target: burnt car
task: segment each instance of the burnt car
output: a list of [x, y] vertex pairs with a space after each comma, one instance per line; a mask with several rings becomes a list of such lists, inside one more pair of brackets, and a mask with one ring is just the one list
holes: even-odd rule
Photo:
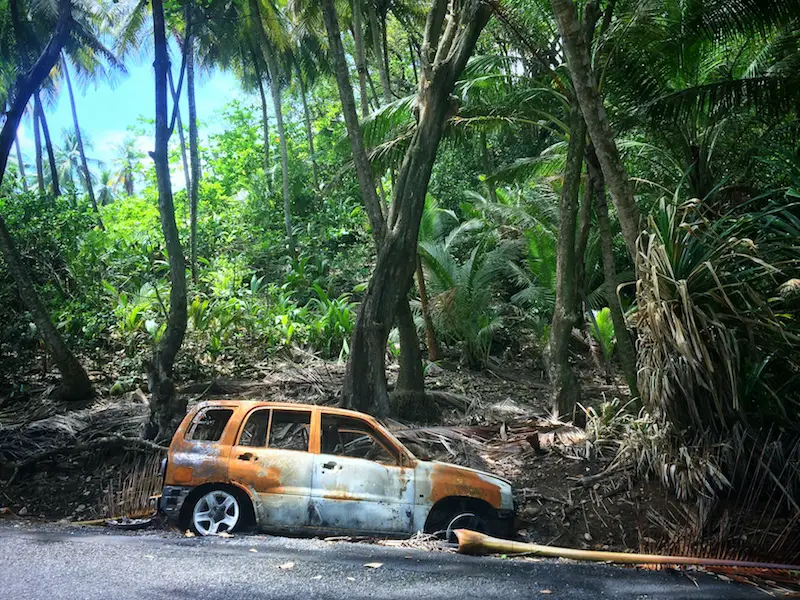
[[511, 483], [501, 477], [469, 468], [418, 459], [373, 417], [353, 411], [308, 405], [232, 400], [222, 400], [200, 403], [189, 412], [173, 437], [166, 461], [161, 509], [170, 519], [203, 535], [214, 535], [250, 526], [269, 532], [318, 535], [343, 534], [407, 536], [418, 531], [436, 532], [464, 526], [496, 535], [509, 535], [513, 530], [514, 508]]

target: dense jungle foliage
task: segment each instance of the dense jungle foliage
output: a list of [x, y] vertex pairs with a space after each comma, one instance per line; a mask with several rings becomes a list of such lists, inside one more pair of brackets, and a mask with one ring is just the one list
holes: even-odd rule
[[[744, 477], [738, 455], [724, 444], [739, 438], [774, 452], [760, 466], [778, 473], [774, 481], [790, 499], [800, 482], [795, 460], [800, 452], [800, 126], [800, 4], [792, 0], [566, 0], [440, 1], [124, 0], [110, 2], [12, 0], [0, 7], [0, 100], [5, 107], [0, 198], [0, 387], [10, 397], [42, 384], [40, 364], [61, 369], [65, 401], [141, 388], [152, 394], [148, 437], [167, 438], [186, 407], [175, 403], [174, 383], [223, 373], [250, 377], [253, 366], [281, 352], [304, 352], [349, 363], [342, 402], [383, 416], [423, 402], [426, 365], [442, 360], [476, 370], [506, 365], [546, 374], [552, 387], [553, 410], [568, 419], [580, 411], [582, 369], [595, 368], [609, 379], [625, 379], [632, 399], [626, 411], [641, 418], [626, 430], [643, 456], [657, 447], [663, 458], [639, 464], [688, 494], [714, 494]], [[120, 78], [138, 55], [155, 61], [156, 120], [139, 122], [113, 157], [98, 161], [80, 134], [81, 100], [70, 88]], [[192, 113], [198, 73], [233, 72], [243, 90], [211, 124]], [[78, 111], [72, 128], [47, 133], [47, 111], [57, 97]], [[36, 152], [28, 156], [13, 147], [18, 123], [36, 131]], [[400, 361], [400, 380], [387, 384], [385, 362]], [[174, 98], [188, 93], [190, 114], [173, 111]], [[149, 157], [139, 149], [142, 137], [156, 150]], [[656, 442], [644, 429], [661, 426]], [[411, 404], [396, 402], [407, 391]]]

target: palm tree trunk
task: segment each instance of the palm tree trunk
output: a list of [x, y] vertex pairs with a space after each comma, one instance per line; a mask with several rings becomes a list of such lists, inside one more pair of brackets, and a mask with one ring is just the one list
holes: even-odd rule
[[29, 190], [25, 172], [24, 163], [19, 142], [19, 138], [16, 136], [15, 141], [16, 157], [17, 159], [20, 176], [24, 192], [28, 192]]
[[392, 96], [387, 65], [384, 60], [383, 47], [383, 38], [374, 2], [374, 0], [366, 0], [367, 9], [372, 35], [374, 53], [378, 67], [382, 89], [383, 97], [383, 101], [386, 105], [392, 101]]
[[552, 402], [554, 410], [561, 416], [571, 417], [580, 398], [580, 385], [575, 375], [570, 359], [569, 347], [572, 329], [576, 321], [578, 283], [576, 279], [576, 225], [578, 210], [578, 200], [586, 133], [586, 126], [574, 101], [570, 111], [570, 136], [559, 206], [560, 217], [558, 237], [556, 275], [556, 299], [548, 346], [548, 374], [553, 387]]
[[154, 40], [155, 97], [155, 149], [151, 154], [155, 165], [161, 226], [165, 241], [169, 265], [171, 289], [166, 330], [157, 344], [148, 368], [148, 380], [151, 396], [149, 421], [144, 425], [143, 434], [147, 439], [168, 440], [185, 415], [187, 402], [184, 397], [176, 395], [173, 377], [173, 369], [175, 358], [182, 344], [187, 325], [186, 266], [175, 218], [170, 176], [168, 150], [169, 137], [168, 110], [168, 78], [169, 62], [162, 0], [152, 0]]
[[287, 240], [287, 245], [291, 256], [296, 259], [296, 249], [292, 230], [291, 205], [289, 191], [288, 151], [283, 120], [282, 105], [282, 97], [280, 85], [280, 74], [277, 62], [262, 22], [257, 0], [249, 0], [251, 18], [256, 27], [266, 56], [267, 66], [279, 137], [281, 156], [282, 186], [284, 210], [284, 222]]
[[43, 164], [43, 157], [38, 112], [34, 109], [32, 120], [34, 134], [35, 156], [35, 162], [36, 168], [38, 189], [40, 193], [44, 193], [45, 190]]
[[270, 169], [270, 147], [269, 126], [268, 107], [263, 82], [263, 77], [256, 67], [261, 103], [263, 128], [264, 146], [264, 171], [265, 177], [267, 177]]
[[352, 26], [352, 33], [354, 40], [355, 50], [355, 54], [354, 58], [358, 77], [360, 94], [361, 116], [366, 117], [369, 113], [367, 86], [366, 58], [364, 45], [361, 6], [361, 0], [352, 0], [352, 13], [353, 17]]
[[91, 176], [86, 156], [78, 119], [73, 89], [66, 58], [62, 54], [62, 60], [63, 70], [68, 90], [74, 127], [80, 156], [85, 186], [91, 202], [93, 210], [96, 212], [98, 227], [104, 230], [104, 226], [100, 216], [91, 180]]
[[54, 196], [60, 196], [60, 186], [58, 176], [58, 172], [55, 154], [47, 122], [41, 101], [38, 90], [34, 94], [34, 99], [36, 110], [38, 110], [39, 119], [42, 129], [42, 133], [48, 158], [49, 167], [51, 179], [51, 190]]
[[[55, 327], [43, 305], [4, 221], [0, 215], [0, 250], [9, 271], [15, 281], [22, 299], [32, 316], [47, 349], [63, 377], [59, 395], [66, 400], [84, 399], [92, 395], [92, 386], [85, 371], [72, 353]], [[35, 64], [16, 80], [14, 93], [10, 94], [14, 99], [6, 114], [6, 119], [0, 131], [0, 187], [3, 180], [11, 151], [23, 113], [33, 93], [41, 84], [55, 65], [63, 45], [68, 40], [71, 21], [71, 0], [60, 0], [58, 20], [53, 34]]]
[[432, 362], [439, 360], [440, 352], [434, 326], [429, 307], [429, 300], [427, 292], [421, 260], [418, 254], [417, 256], [416, 277], [420, 300], [421, 311], [425, 325], [426, 343], [428, 351], [428, 359]]
[[189, 131], [189, 152], [191, 171], [190, 200], [190, 264], [193, 281], [197, 281], [197, 229], [200, 180], [202, 176], [199, 153], [199, 141], [198, 137], [194, 66], [195, 60], [194, 38], [192, 25], [193, 11], [192, 1], [185, 4], [185, 20], [187, 24], [187, 35], [185, 41], [186, 47], [186, 78], [187, 88]]
[[179, 105], [180, 100], [176, 93], [172, 71], [168, 70], [168, 77], [171, 96], [175, 104], [176, 118], [176, 127], [178, 131], [181, 154], [183, 171], [185, 180], [185, 188], [188, 192], [191, 187], [191, 180], [187, 155], [186, 143], [185, 138]]
[[7, 229], [4, 220], [0, 216], [0, 248], [8, 269], [16, 284], [23, 302], [30, 312], [45, 346], [62, 376], [62, 383], [58, 395], [62, 399], [69, 401], [83, 400], [93, 395], [92, 385], [84, 369], [64, 341], [61, 335], [55, 327], [34, 286], [27, 269], [21, 258]]
[[312, 169], [312, 173], [315, 189], [319, 190], [319, 184], [318, 167], [316, 161], [315, 155], [313, 133], [311, 123], [310, 111], [308, 106], [306, 85], [301, 70], [295, 62], [296, 75], [299, 83], [303, 108], [306, 133], [309, 146], [309, 150]]
[[289, 189], [288, 152], [282, 109], [282, 93], [280, 85], [278, 68], [271, 53], [268, 58], [268, 68], [270, 72], [270, 86], [276, 119], [280, 145], [281, 158], [282, 188], [284, 211], [284, 222], [288, 249], [291, 256], [296, 257], [295, 241], [292, 228], [291, 203]]
[[557, 22], [576, 95], [582, 112], [606, 182], [611, 193], [626, 243], [636, 264], [636, 242], [641, 230], [641, 218], [625, 168], [620, 156], [595, 79], [592, 69], [584, 32], [579, 20], [572, 0], [550, 0]]
[[623, 313], [617, 292], [618, 282], [613, 253], [611, 229], [605, 195], [605, 187], [602, 173], [596, 158], [590, 148], [587, 158], [587, 168], [589, 172], [589, 178], [595, 190], [596, 204], [601, 245], [602, 260], [604, 271], [604, 282], [605, 292], [609, 305], [614, 326], [617, 348], [620, 361], [632, 398], [640, 398], [637, 382], [637, 356], [635, 347]]

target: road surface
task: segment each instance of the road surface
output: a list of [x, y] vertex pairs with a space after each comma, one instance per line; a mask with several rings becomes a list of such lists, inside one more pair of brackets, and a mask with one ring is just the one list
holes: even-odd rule
[[[103, 529], [46, 527], [0, 521], [0, 600], [32, 599], [121, 600], [125, 599], [282, 600], [349, 600], [368, 598], [387, 600], [451, 600], [477, 598], [488, 600], [553, 599], [726, 599], [762, 598], [764, 593], [701, 573], [656, 572], [592, 564], [565, 563], [551, 560], [524, 561], [372, 545], [240, 534], [230, 539], [188, 538], [165, 532], [110, 534]], [[378, 569], [365, 567], [365, 563], [383, 563]]]

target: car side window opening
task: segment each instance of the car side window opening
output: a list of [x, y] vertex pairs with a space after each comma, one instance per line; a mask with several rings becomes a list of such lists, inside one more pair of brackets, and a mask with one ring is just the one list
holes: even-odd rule
[[272, 410], [272, 417], [268, 429], [268, 448], [277, 449], [307, 451], [309, 447], [311, 411], [294, 411]]
[[196, 416], [186, 437], [187, 440], [196, 441], [216, 442], [220, 440], [225, 428], [233, 413], [232, 409], [209, 408], [204, 410]]
[[388, 449], [392, 447], [379, 432], [365, 422], [349, 417], [329, 415], [322, 415], [321, 452], [325, 454], [365, 459], [391, 466], [398, 466], [400, 462], [395, 453]]
[[258, 447], [265, 447], [267, 440], [267, 434], [270, 418], [272, 411], [263, 409], [254, 411], [249, 415], [240, 435], [239, 446]]

